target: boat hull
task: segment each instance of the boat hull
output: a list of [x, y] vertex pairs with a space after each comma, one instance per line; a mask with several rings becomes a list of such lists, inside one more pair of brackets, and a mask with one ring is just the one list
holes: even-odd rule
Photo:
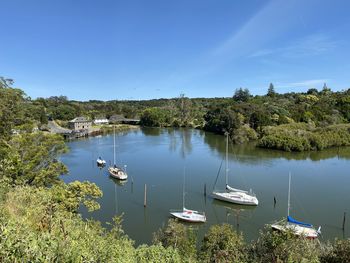
[[106, 165], [106, 162], [103, 160], [97, 160], [97, 166], [101, 167]]
[[116, 179], [121, 180], [126, 180], [128, 177], [126, 173], [120, 168], [116, 167], [109, 167], [108, 171], [109, 171], [110, 176]]
[[315, 239], [318, 237], [318, 233], [317, 230], [311, 227], [307, 227], [295, 224], [280, 224], [276, 223], [271, 225], [272, 229], [275, 230], [285, 232], [289, 231], [295, 235], [299, 236], [303, 236], [309, 239]]
[[213, 192], [212, 194], [213, 198], [223, 201], [232, 203], [236, 204], [245, 205], [256, 206], [258, 205], [258, 201], [257, 198], [246, 193], [238, 192]]
[[176, 218], [177, 218], [184, 221], [195, 223], [202, 223], [206, 222], [206, 218], [205, 215], [197, 213], [194, 213], [190, 211], [183, 211], [179, 212], [170, 212], [170, 214]]

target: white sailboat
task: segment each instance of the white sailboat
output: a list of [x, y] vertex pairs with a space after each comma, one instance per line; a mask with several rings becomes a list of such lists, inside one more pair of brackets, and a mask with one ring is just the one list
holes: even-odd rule
[[193, 210], [185, 208], [185, 169], [184, 171], [183, 190], [183, 209], [181, 210], [171, 210], [170, 213], [173, 216], [181, 220], [196, 223], [201, 223], [206, 222], [206, 217], [204, 212], [200, 212]]
[[254, 193], [250, 190], [249, 192], [247, 191], [234, 188], [228, 185], [228, 132], [226, 135], [226, 160], [225, 164], [226, 168], [225, 174], [226, 178], [226, 190], [224, 191], [213, 191], [212, 196], [216, 199], [232, 203], [244, 205], [258, 205], [258, 200]]
[[285, 231], [290, 231], [294, 234], [298, 236], [305, 236], [306, 238], [313, 239], [317, 238], [318, 236], [321, 232], [321, 227], [319, 227], [317, 231], [311, 224], [298, 221], [293, 218], [289, 215], [290, 209], [290, 190], [291, 178], [291, 174], [289, 174], [289, 178], [288, 199], [287, 221], [283, 220], [271, 225], [272, 229], [287, 232]]
[[125, 180], [129, 177], [128, 176], [126, 172], [126, 171], [116, 165], [116, 159], [115, 142], [115, 125], [114, 128], [114, 135], [113, 139], [114, 145], [114, 157], [113, 166], [110, 166], [108, 169], [110, 176], [116, 179], [121, 180]]

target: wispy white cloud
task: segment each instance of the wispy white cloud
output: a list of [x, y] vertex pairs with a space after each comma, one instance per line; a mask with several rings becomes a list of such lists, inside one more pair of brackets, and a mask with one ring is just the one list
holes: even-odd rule
[[283, 83], [277, 83], [274, 85], [278, 88], [284, 89], [285, 88], [318, 88], [325, 83], [329, 82], [331, 80], [329, 79], [312, 79], [308, 80], [305, 80], [297, 82]]
[[293, 42], [283, 47], [277, 48], [265, 49], [259, 50], [248, 56], [252, 58], [257, 57], [263, 57], [272, 55], [277, 56], [292, 58], [296, 58], [308, 56], [319, 55], [335, 49], [339, 43], [333, 40], [328, 36], [324, 34], [313, 34]]
[[[300, 12], [300, 8], [305, 7], [315, 0], [311, 0], [307, 3], [304, 1], [284, 1], [272, 0], [268, 2], [257, 12], [240, 28], [225, 39], [214, 48], [212, 52], [212, 56], [223, 56], [227, 57], [244, 56], [248, 55], [267, 44], [272, 42], [282, 34], [296, 26], [300, 25], [301, 22], [292, 15], [291, 14]], [[270, 53], [270, 49], [263, 52], [266, 52]]]

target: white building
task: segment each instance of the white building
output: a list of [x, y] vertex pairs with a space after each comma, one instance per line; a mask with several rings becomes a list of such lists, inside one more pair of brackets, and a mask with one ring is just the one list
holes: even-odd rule
[[95, 125], [108, 124], [109, 124], [109, 123], [108, 119], [104, 118], [106, 119], [95, 119], [94, 122]]

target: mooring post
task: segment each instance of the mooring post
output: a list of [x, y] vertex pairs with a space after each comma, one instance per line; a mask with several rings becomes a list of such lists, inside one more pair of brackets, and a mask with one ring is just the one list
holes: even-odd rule
[[147, 203], [147, 186], [145, 183], [144, 188], [144, 207], [146, 207]]
[[343, 219], [342, 229], [344, 232], [345, 228], [346, 214], [346, 213], [347, 212], [344, 212]]
[[276, 199], [274, 195], [274, 208], [276, 205]]
[[206, 182], [204, 185], [204, 196], [206, 196]]

